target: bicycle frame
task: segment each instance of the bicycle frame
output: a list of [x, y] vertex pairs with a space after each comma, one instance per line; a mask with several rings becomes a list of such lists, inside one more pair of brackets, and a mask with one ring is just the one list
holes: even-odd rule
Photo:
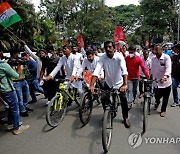
[[[70, 94], [64, 83], [60, 83], [59, 86], [59, 91], [56, 92], [56, 95], [60, 96], [58, 101], [57, 99], [54, 106], [55, 111], [56, 110], [59, 108], [57, 108], [58, 104], [59, 101], [60, 103], [59, 112], [62, 108], [63, 98], [62, 92], [63, 92], [73, 101], [75, 101], [75, 91], [74, 89], [72, 95]], [[69, 82], [68, 84], [70, 84]]]
[[[105, 91], [110, 93], [110, 101], [106, 108], [104, 109], [106, 110], [110, 110], [112, 112], [116, 112], [117, 108], [118, 108], [118, 104], [114, 104], [116, 103], [115, 99], [118, 94], [119, 94], [118, 90], [114, 90], [116, 91], [111, 92], [113, 91]], [[120, 102], [119, 101], [119, 103], [120, 103]]]
[[152, 81], [144, 81], [145, 84], [144, 89], [145, 89], [144, 92], [144, 97], [149, 98], [153, 95], [151, 93], [152, 85]]

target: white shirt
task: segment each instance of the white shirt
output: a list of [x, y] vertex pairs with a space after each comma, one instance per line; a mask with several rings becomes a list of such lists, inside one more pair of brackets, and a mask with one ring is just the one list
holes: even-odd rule
[[42, 62], [40, 58], [41, 57], [39, 57], [33, 53], [27, 45], [24, 45], [25, 52], [27, 53], [36, 61], [37, 65], [37, 75], [39, 79], [41, 69], [42, 67]]
[[[149, 74], [150, 74], [151, 66], [151, 59], [148, 57], [147, 61], [146, 59], [145, 61], [143, 56], [142, 59]], [[142, 70], [140, 66], [140, 76], [141, 76], [145, 77], [144, 72], [143, 74]]]
[[102, 68], [104, 68], [105, 72], [105, 81], [110, 88], [112, 88], [119, 89], [123, 84], [123, 75], [128, 75], [127, 69], [126, 67], [126, 63], [124, 58], [119, 52], [115, 52], [113, 57], [112, 59], [108, 58], [106, 54], [105, 54], [102, 56], [100, 58], [98, 62], [94, 72], [93, 75], [98, 77], [100, 73]]
[[152, 60], [152, 67], [151, 72], [153, 76], [153, 79], [160, 79], [164, 77], [166, 75], [170, 77], [168, 79], [167, 77], [167, 81], [163, 83], [159, 83], [158, 81], [158, 83], [154, 82], [153, 84], [155, 88], [165, 88], [171, 85], [172, 84], [171, 75], [171, 61], [170, 56], [163, 53], [162, 54], [162, 55], [159, 60], [157, 57], [153, 57]]
[[72, 55], [76, 55], [79, 61], [82, 62], [83, 60], [84, 59], [82, 54], [78, 52], [75, 52], [77, 53]]
[[104, 55], [106, 53], [97, 53], [97, 56], [100, 57]]
[[69, 54], [71, 55], [67, 58], [64, 54], [64, 56], [62, 56], [57, 65], [54, 69], [50, 74], [50, 77], [51, 75], [53, 79], [54, 77], [61, 68], [63, 65], [65, 68], [66, 74], [66, 78], [68, 78], [72, 75], [75, 76], [79, 76], [79, 71], [81, 66], [77, 56], [72, 54]]
[[[87, 68], [89, 72], [93, 73], [99, 60], [99, 57], [95, 56], [94, 55], [94, 59], [91, 63], [86, 57], [84, 60], [82, 64], [82, 73], [85, 69], [86, 68]], [[100, 77], [104, 78], [104, 72], [102, 68], [100, 75]]]
[[151, 52], [149, 53], [149, 57], [152, 61], [152, 57], [153, 58], [157, 56]]

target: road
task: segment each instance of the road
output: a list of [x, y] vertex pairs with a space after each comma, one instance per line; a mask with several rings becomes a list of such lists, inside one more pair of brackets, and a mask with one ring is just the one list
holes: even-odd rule
[[[30, 105], [34, 110], [29, 117], [21, 118], [21, 121], [25, 124], [29, 124], [30, 128], [26, 131], [20, 134], [15, 136], [11, 132], [7, 132], [5, 126], [0, 126], [0, 154], [103, 154], [102, 144], [101, 139], [101, 133], [102, 117], [103, 111], [101, 106], [94, 108], [92, 118], [89, 124], [83, 128], [78, 116], [78, 109], [74, 106], [70, 107], [64, 120], [59, 126], [53, 129], [46, 124], [45, 116], [46, 110], [45, 104], [46, 100], [41, 97], [43, 96], [38, 96], [40, 100], [37, 103]], [[138, 147], [134, 148], [129, 145], [128, 139], [131, 134], [134, 133], [142, 132], [142, 103], [134, 104], [132, 109], [130, 110], [129, 115], [131, 125], [131, 129], [126, 129], [122, 123], [121, 109], [119, 107], [119, 112], [117, 116], [114, 121], [113, 138], [109, 154], [151, 154], [155, 153], [160, 154], [180, 154], [180, 139], [177, 143], [173, 142], [169, 143], [167, 139], [176, 139], [180, 138], [180, 123], [179, 119], [180, 115], [180, 107], [171, 108], [170, 106], [172, 102], [172, 97], [171, 95], [169, 102], [167, 110], [167, 114], [165, 118], [161, 118], [158, 111], [154, 111], [152, 107], [148, 122], [148, 129], [146, 133], [142, 136], [142, 144]], [[166, 138], [165, 143], [155, 143], [158, 138]]]

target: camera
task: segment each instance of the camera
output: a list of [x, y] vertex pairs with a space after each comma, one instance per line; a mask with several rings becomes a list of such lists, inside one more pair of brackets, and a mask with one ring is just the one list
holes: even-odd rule
[[9, 59], [8, 64], [11, 66], [26, 65], [26, 62], [20, 58], [16, 58], [18, 59]]

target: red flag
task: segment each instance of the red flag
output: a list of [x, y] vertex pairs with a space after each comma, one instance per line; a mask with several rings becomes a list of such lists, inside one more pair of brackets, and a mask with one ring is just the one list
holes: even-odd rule
[[77, 38], [77, 43], [79, 48], [83, 48], [84, 46], [84, 41], [82, 36], [80, 34]]
[[115, 27], [114, 36], [114, 41], [116, 45], [116, 48], [119, 52], [120, 50], [119, 40], [120, 41], [124, 41], [125, 39], [125, 35], [123, 31], [122, 26], [117, 26]]
[[123, 31], [122, 26], [117, 26], [115, 27], [114, 36], [114, 42], [123, 41], [125, 40], [125, 35]]
[[86, 84], [89, 85], [90, 85], [92, 78], [92, 73], [87, 70], [86, 69], [83, 73], [83, 76]]

